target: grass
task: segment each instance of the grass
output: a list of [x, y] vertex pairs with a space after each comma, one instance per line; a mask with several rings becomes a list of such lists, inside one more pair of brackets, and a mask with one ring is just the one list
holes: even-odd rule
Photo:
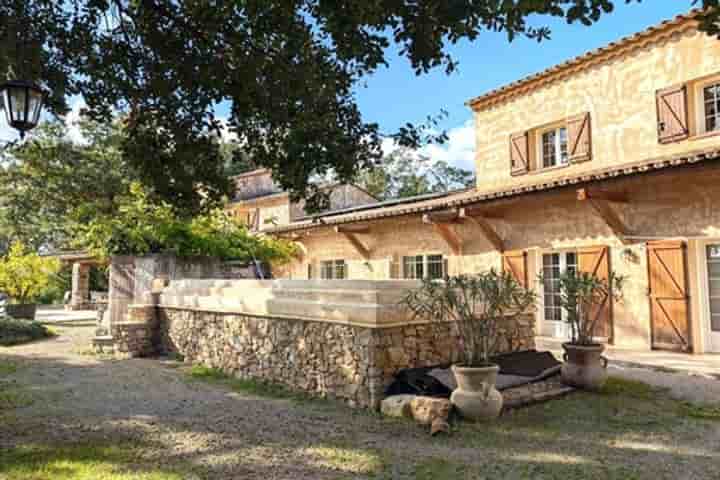
[[360, 474], [376, 476], [385, 471], [386, 465], [382, 452], [370, 449], [361, 449], [344, 446], [320, 446], [308, 448], [305, 453], [312, 458], [314, 463], [320, 466], [333, 470], [356, 474]]
[[17, 370], [17, 366], [15, 363], [3, 360], [0, 360], [0, 379], [1, 377], [10, 375], [16, 372]]
[[251, 379], [239, 379], [228, 375], [218, 368], [212, 368], [201, 365], [193, 365], [188, 371], [188, 375], [192, 379], [225, 386], [236, 392], [258, 396], [279, 399], [289, 399], [299, 401], [307, 401], [313, 398], [308, 395], [292, 391], [283, 385]]
[[45, 326], [38, 322], [26, 320], [15, 319], [8, 317], [0, 318], [0, 346], [12, 346], [30, 342], [51, 337], [56, 335], [55, 331]]
[[108, 446], [89, 444], [87, 445], [55, 446], [42, 446], [34, 445], [0, 450], [0, 479], [5, 480], [134, 480], [179, 480], [191, 477], [181, 475], [177, 469], [170, 470], [162, 469], [152, 465], [142, 463], [139, 458], [137, 449], [118, 445]]
[[13, 382], [6, 382], [4, 378], [17, 372], [18, 368], [17, 364], [4, 360], [0, 360], [0, 415], [4, 414], [13, 409], [23, 407], [31, 404], [32, 400], [30, 396]]
[[720, 404], [716, 405], [699, 405], [688, 403], [682, 403], [680, 406], [680, 414], [690, 418], [705, 420], [720, 421]]

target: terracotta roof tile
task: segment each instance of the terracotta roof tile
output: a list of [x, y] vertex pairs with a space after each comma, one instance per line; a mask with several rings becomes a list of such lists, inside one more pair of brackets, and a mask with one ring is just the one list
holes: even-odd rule
[[467, 105], [478, 109], [493, 105], [523, 94], [540, 84], [546, 83], [563, 78], [608, 55], [619, 54], [625, 49], [634, 45], [643, 46], [649, 42], [650, 37], [664, 33], [672, 33], [676, 27], [694, 20], [702, 13], [703, 9], [694, 9], [685, 14], [681, 14], [670, 20], [666, 20], [643, 31], [625, 37], [561, 63], [498, 88], [494, 89], [467, 101]]

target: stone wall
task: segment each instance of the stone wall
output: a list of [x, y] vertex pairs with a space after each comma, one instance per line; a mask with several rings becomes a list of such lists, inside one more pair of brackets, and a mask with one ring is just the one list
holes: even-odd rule
[[[324, 397], [340, 399], [354, 406], [378, 408], [384, 391], [400, 369], [445, 364], [458, 359], [450, 324], [443, 328], [436, 324], [418, 324], [381, 328], [373, 328], [328, 322], [233, 313], [213, 312], [183, 307], [158, 307], [157, 312], [160, 348], [165, 352], [180, 353], [187, 361], [221, 369], [234, 376], [284, 384], [293, 389]], [[534, 344], [532, 317], [528, 315], [519, 319], [510, 316], [504, 324], [502, 350], [532, 348]]]

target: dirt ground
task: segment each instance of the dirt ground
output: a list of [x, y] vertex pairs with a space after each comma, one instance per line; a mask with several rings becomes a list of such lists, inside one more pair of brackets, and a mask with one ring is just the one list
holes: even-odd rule
[[169, 360], [148, 359], [114, 360], [89, 354], [92, 324], [58, 326], [58, 338], [0, 350], [0, 365], [13, 365], [0, 372], [0, 392], [18, 392], [13, 403], [0, 408], [0, 451], [28, 445], [58, 446], [88, 443], [137, 446], [138, 464], [181, 467], [183, 478], [296, 479], [377, 478], [568, 478], [669, 479], [720, 478], [720, 421], [694, 418], [682, 404], [663, 393], [630, 383], [614, 382], [614, 387], [602, 394], [578, 394], [511, 413], [491, 424], [457, 424], [451, 436], [431, 438], [425, 429], [407, 421], [393, 420], [325, 401], [301, 401], [258, 397], [190, 379], [181, 363]]

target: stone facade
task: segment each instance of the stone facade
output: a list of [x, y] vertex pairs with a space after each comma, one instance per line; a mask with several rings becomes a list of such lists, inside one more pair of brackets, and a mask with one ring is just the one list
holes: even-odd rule
[[[218, 368], [239, 378], [250, 378], [287, 385], [293, 389], [319, 396], [340, 399], [354, 406], [378, 408], [385, 389], [399, 369], [445, 364], [457, 359], [457, 352], [449, 325], [443, 328], [436, 324], [422, 324], [383, 328], [371, 328], [317, 321], [215, 312], [179, 308], [159, 307], [157, 311], [161, 348], [166, 352], [180, 353], [187, 361]], [[532, 317], [517, 319], [510, 316], [504, 324], [504, 337], [500, 348], [505, 351], [511, 346], [517, 349], [534, 347]]]
[[[232, 202], [228, 205], [227, 209], [234, 216], [246, 224], [253, 230], [264, 230], [277, 225], [285, 225], [307, 215], [305, 200], [292, 201], [288, 192], [283, 191], [272, 179], [271, 170], [261, 169], [233, 177], [236, 188], [236, 192]], [[329, 193], [329, 210], [339, 210], [351, 207], [373, 204], [379, 201], [363, 189], [351, 184], [339, 184], [321, 187]]]
[[[510, 88], [515, 93], [473, 106], [476, 134], [476, 194], [486, 193], [491, 198], [472, 205], [459, 204], [465, 194], [455, 194], [442, 201], [449, 211], [460, 205], [477, 212], [482, 224], [468, 218], [445, 225], [455, 236], [455, 246], [432, 225], [423, 221], [422, 213], [395, 214], [390, 207], [343, 217], [329, 215], [327, 223], [346, 223], [365, 228], [354, 235], [358, 248], [332, 224], [324, 226], [322, 220], [282, 230], [303, 246], [304, 256], [285, 270], [290, 278], [307, 278], [325, 260], [345, 260], [347, 278], [380, 280], [403, 277], [402, 256], [442, 255], [450, 275], [475, 273], [492, 268], [502, 268], [502, 251], [523, 251], [527, 257], [526, 276], [539, 295], [537, 334], [562, 336], [562, 324], [543, 318], [544, 287], [535, 280], [542, 271], [544, 255], [572, 252], [587, 247], [609, 247], [609, 269], [626, 278], [623, 300], [612, 305], [611, 339], [617, 347], [653, 349], [653, 315], [651, 307], [648, 242], [669, 239], [683, 241], [684, 267], [687, 282], [688, 314], [672, 320], [679, 325], [689, 324], [689, 349], [696, 353], [720, 352], [720, 330], [711, 323], [706, 249], [720, 244], [720, 159], [716, 158], [720, 145], [718, 132], [703, 133], [698, 101], [701, 86], [720, 80], [720, 50], [715, 39], [698, 31], [692, 18], [661, 25], [650, 34], [586, 61], [559, 66], [551, 76]], [[591, 159], [540, 169], [538, 139], [544, 129], [566, 125], [566, 119], [584, 113], [590, 114]], [[688, 138], [669, 143], [659, 142], [657, 91], [683, 83], [687, 90]], [[510, 136], [528, 131], [530, 172], [520, 175], [511, 175]], [[642, 164], [633, 175], [612, 175], [596, 181], [592, 171]], [[596, 201], [579, 198], [578, 189], [625, 198], [620, 201]], [[545, 189], [515, 195], [526, 185], [553, 185]], [[651, 159], [670, 158], [668, 167], [658, 171]], [[695, 158], [687, 164], [679, 164], [682, 157]], [[498, 192], [509, 193], [506, 198], [493, 195]]]

